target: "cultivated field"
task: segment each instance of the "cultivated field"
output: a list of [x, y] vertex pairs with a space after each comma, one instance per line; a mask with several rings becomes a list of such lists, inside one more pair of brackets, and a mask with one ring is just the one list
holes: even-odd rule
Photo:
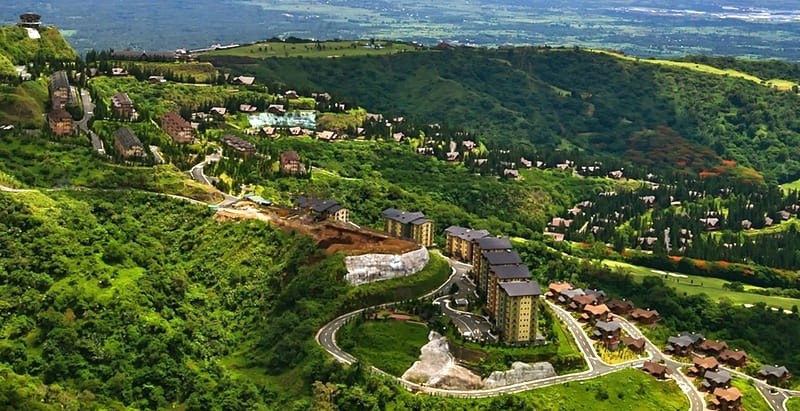
[[313, 58], [328, 57], [339, 57], [373, 55], [384, 55], [410, 51], [414, 51], [415, 47], [409, 44], [380, 41], [328, 41], [324, 42], [304, 42], [300, 43], [278, 42], [267, 42], [208, 52], [202, 54], [213, 56], [233, 56], [258, 58], [279, 57], [309, 57]]

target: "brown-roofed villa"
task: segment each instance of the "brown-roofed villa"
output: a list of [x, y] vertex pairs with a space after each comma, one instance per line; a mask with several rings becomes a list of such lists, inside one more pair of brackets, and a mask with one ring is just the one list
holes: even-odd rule
[[601, 321], [605, 321], [609, 317], [610, 311], [604, 303], [599, 305], [588, 305], [583, 308], [583, 313], [587, 314], [589, 322]]
[[723, 341], [715, 340], [706, 340], [698, 345], [698, 349], [706, 353], [706, 354], [716, 356], [728, 348], [727, 343]]
[[632, 319], [642, 324], [653, 324], [660, 320], [660, 316], [658, 311], [654, 310], [637, 308], [632, 311], [630, 315]]
[[627, 300], [612, 300], [605, 303], [613, 313], [619, 315], [624, 315], [630, 313], [635, 307], [631, 301]]
[[740, 367], [745, 366], [748, 360], [748, 357], [745, 351], [741, 350], [732, 350], [726, 349], [719, 353], [718, 360], [732, 367]]
[[194, 140], [192, 127], [190, 123], [184, 119], [176, 112], [168, 112], [163, 116], [161, 121], [162, 129], [177, 143], [190, 143]]
[[306, 173], [306, 169], [304, 164], [300, 160], [299, 154], [295, 150], [286, 151], [281, 153], [279, 163], [280, 161], [280, 171], [285, 174], [293, 175], [304, 174]]
[[707, 371], [717, 371], [719, 368], [719, 363], [715, 357], [708, 356], [710, 357], [693, 357], [693, 365], [689, 371], [694, 374], [698, 376], [704, 376]]
[[722, 411], [737, 411], [742, 409], [742, 398], [743, 394], [735, 387], [729, 388], [715, 388], [713, 391], [714, 398], [710, 402], [715, 409]]
[[670, 373], [668, 368], [662, 364], [650, 361], [646, 361], [642, 366], [642, 370], [647, 373], [658, 379], [666, 379], [668, 374]]

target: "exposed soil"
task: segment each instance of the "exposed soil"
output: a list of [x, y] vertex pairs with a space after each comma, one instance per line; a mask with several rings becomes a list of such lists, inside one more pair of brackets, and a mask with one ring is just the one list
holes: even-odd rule
[[318, 247], [325, 249], [327, 254], [341, 252], [347, 255], [358, 255], [372, 253], [401, 254], [418, 249], [419, 245], [414, 242], [393, 237], [384, 232], [366, 228], [359, 228], [346, 224], [330, 221], [315, 222], [309, 216], [296, 213], [294, 210], [278, 207], [260, 207], [253, 203], [243, 201], [236, 204], [234, 209], [221, 209], [217, 211], [215, 218], [219, 221], [228, 221], [234, 219], [256, 219], [268, 222], [287, 231], [293, 231], [313, 237], [317, 242]]

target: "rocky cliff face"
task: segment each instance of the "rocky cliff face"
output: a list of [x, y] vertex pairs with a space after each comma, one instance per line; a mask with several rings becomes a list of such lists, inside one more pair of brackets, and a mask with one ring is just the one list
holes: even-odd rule
[[429, 342], [421, 348], [420, 360], [416, 362], [403, 374], [402, 378], [413, 382], [439, 388], [452, 389], [477, 389], [483, 386], [480, 377], [474, 374], [469, 370], [456, 364], [455, 359], [450, 353], [446, 338], [433, 331], [429, 335]]
[[354, 256], [349, 256], [345, 258], [345, 262], [348, 272], [345, 279], [351, 284], [356, 285], [410, 275], [422, 270], [429, 261], [429, 257], [428, 250], [424, 247], [404, 254], [397, 255], [395, 254], [369, 254]]
[[483, 381], [485, 388], [492, 388], [504, 386], [556, 376], [553, 365], [547, 362], [542, 362], [531, 364], [520, 362], [514, 362], [509, 371], [495, 371]]

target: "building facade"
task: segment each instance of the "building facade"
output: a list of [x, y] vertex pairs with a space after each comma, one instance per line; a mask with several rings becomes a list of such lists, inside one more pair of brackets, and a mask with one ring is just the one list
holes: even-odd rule
[[446, 237], [445, 254], [464, 262], [471, 263], [472, 259], [474, 245], [474, 241], [489, 236], [488, 230], [472, 230], [467, 228], [455, 226], [450, 226], [445, 231]]
[[162, 117], [161, 121], [162, 129], [172, 138], [175, 143], [190, 143], [194, 140], [192, 127], [190, 123], [184, 119], [176, 112], [168, 112]]
[[65, 71], [56, 71], [50, 77], [50, 87], [49, 85], [51, 99], [53, 108], [64, 108], [71, 99], [71, 89], [67, 75]]
[[490, 269], [493, 265], [494, 267], [505, 266], [514, 266], [522, 264], [522, 260], [518, 253], [512, 250], [496, 251], [489, 251], [485, 250], [481, 252], [481, 257], [480, 272], [476, 275], [479, 280], [477, 283], [477, 291], [481, 297], [488, 297], [490, 283], [489, 279]]
[[48, 116], [48, 123], [51, 130], [55, 135], [62, 136], [72, 134], [73, 130], [73, 121], [71, 115], [67, 111], [62, 108], [56, 108], [58, 107], [52, 109]]
[[413, 240], [427, 247], [433, 246], [433, 222], [425, 217], [422, 212], [408, 212], [399, 210], [392, 208], [382, 211], [385, 218], [385, 231], [392, 235]]
[[482, 270], [482, 255], [484, 251], [509, 251], [513, 248], [508, 237], [487, 237], [489, 236], [480, 239], [474, 240], [472, 250], [472, 259], [471, 263], [473, 268], [473, 278], [479, 287], [481, 286], [479, 277]]
[[499, 295], [501, 292], [500, 285], [508, 282], [523, 281], [530, 280], [531, 276], [528, 269], [525, 265], [519, 264], [518, 265], [498, 266], [490, 266], [486, 299], [486, 307], [489, 312], [491, 318], [497, 318], [498, 304]]
[[118, 118], [128, 120], [134, 119], [135, 113], [132, 101], [127, 94], [128, 93], [120, 92], [111, 97], [111, 109], [113, 114]]
[[115, 131], [114, 148], [120, 156], [124, 158], [141, 158], [145, 156], [143, 145], [139, 139], [131, 129], [127, 127], [121, 127]]
[[501, 340], [506, 343], [513, 344], [527, 343], [535, 341], [537, 335], [538, 307], [538, 298], [541, 293], [538, 283], [534, 281], [523, 281], [521, 282], [510, 282], [500, 284], [500, 288], [496, 326], [499, 332]]
[[298, 152], [292, 150], [281, 153], [280, 158], [280, 170], [282, 173], [292, 175], [305, 174], [306, 170], [305, 165], [301, 162]]

